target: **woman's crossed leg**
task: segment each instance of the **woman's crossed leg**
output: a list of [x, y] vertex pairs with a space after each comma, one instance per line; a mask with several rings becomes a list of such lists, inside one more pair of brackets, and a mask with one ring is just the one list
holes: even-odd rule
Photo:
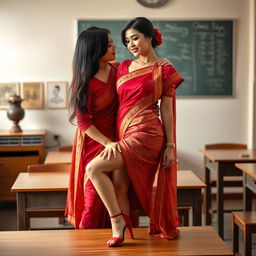
[[[86, 172], [107, 209], [110, 216], [118, 215], [122, 211], [128, 215], [129, 213], [128, 188], [129, 184], [129, 179], [127, 174], [124, 168], [123, 160], [121, 154], [117, 152], [116, 157], [109, 159], [111, 160], [104, 159], [100, 156], [98, 156], [91, 161], [86, 167]], [[122, 237], [123, 233], [123, 229], [126, 224], [122, 216], [120, 216], [111, 219], [113, 237]], [[108, 174], [112, 171], [112, 181]]]

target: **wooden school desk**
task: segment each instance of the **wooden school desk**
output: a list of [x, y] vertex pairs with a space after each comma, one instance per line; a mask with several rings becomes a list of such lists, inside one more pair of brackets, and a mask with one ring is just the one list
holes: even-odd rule
[[68, 185], [69, 179], [69, 172], [62, 172], [57, 172], [21, 172], [18, 176], [15, 182], [12, 187], [12, 192], [16, 192], [17, 208], [17, 229], [20, 230], [28, 229], [29, 227], [28, 219], [26, 215], [28, 210], [39, 209], [65, 209], [67, 192]]
[[177, 173], [177, 196], [178, 206], [190, 206], [192, 207], [193, 217], [193, 226], [198, 226], [202, 225], [202, 191], [206, 186], [193, 172], [189, 170], [183, 171], [179, 170]]
[[72, 153], [71, 151], [50, 151], [52, 152], [48, 152], [48, 153], [45, 160], [44, 164], [69, 164], [71, 163], [71, 159]]
[[255, 193], [256, 195], [256, 163], [251, 163], [243, 164], [239, 163], [241, 164], [235, 164], [236, 167], [243, 172], [243, 210], [246, 211], [251, 211], [252, 209], [253, 193]]
[[234, 165], [237, 163], [256, 162], [256, 150], [242, 150], [216, 149], [212, 150], [198, 150], [204, 157], [205, 172], [206, 194], [206, 226], [211, 224], [210, 204], [211, 196], [210, 171], [216, 172], [217, 180], [216, 179], [217, 185], [217, 223], [218, 223], [217, 227], [218, 233], [222, 239], [224, 236], [224, 209], [223, 186], [223, 176], [241, 176], [241, 174]]
[[[181, 206], [191, 206], [191, 201], [193, 206], [193, 208], [192, 206], [193, 216], [193, 225], [201, 225], [202, 223], [202, 217], [200, 213], [202, 212], [202, 203], [201, 205], [202, 197], [200, 196], [201, 192], [201, 189], [205, 188], [205, 184], [192, 172], [186, 174], [188, 175], [183, 175], [183, 178], [178, 182], [182, 182], [178, 186], [183, 189], [178, 193], [178, 202], [183, 202], [183, 204], [178, 205]], [[66, 164], [71, 163], [71, 158], [72, 152], [61, 152], [57, 151], [59, 152], [49, 152], [46, 157], [45, 164]], [[187, 200], [183, 200], [183, 198], [187, 198]], [[198, 201], [194, 200], [196, 199], [200, 201]]]
[[135, 239], [133, 240], [126, 238], [124, 245], [116, 248], [109, 248], [105, 245], [107, 240], [111, 235], [111, 229], [59, 230], [23, 231], [0, 232], [0, 252], [4, 255], [12, 255], [19, 256], [23, 255], [30, 256], [43, 256], [47, 255], [62, 256], [96, 255], [113, 256], [128, 256], [139, 255], [146, 256], [150, 255], [159, 256], [218, 256], [230, 256], [234, 255], [231, 251], [216, 233], [212, 227], [180, 227], [180, 236], [176, 239], [168, 241], [157, 237], [148, 236], [148, 228], [133, 228]]
[[[15, 182], [12, 188], [12, 192], [17, 192], [17, 230], [24, 230], [29, 228], [29, 224], [26, 217], [26, 212], [35, 209], [65, 209], [67, 192], [69, 179], [69, 172], [31, 172], [29, 173], [20, 173]], [[202, 200], [201, 189], [205, 187], [205, 184], [191, 171], [178, 171], [177, 185], [178, 191], [178, 206], [188, 206], [192, 207], [193, 215], [193, 225], [201, 225], [202, 217], [202, 207], [201, 209]]]

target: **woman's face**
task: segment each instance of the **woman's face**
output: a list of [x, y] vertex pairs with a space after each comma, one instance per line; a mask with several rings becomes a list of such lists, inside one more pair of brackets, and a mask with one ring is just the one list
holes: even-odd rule
[[116, 46], [113, 42], [113, 40], [111, 36], [112, 35], [108, 35], [108, 47], [107, 51], [104, 56], [103, 55], [100, 59], [100, 61], [111, 61], [115, 60], [115, 52]]
[[132, 29], [128, 29], [125, 34], [126, 39], [126, 43], [128, 50], [132, 52], [134, 56], [138, 56], [142, 55], [143, 56], [147, 55], [147, 54], [152, 47], [151, 43], [152, 39], [152, 38], [145, 37], [144, 34], [143, 34], [136, 30], [131, 28]]

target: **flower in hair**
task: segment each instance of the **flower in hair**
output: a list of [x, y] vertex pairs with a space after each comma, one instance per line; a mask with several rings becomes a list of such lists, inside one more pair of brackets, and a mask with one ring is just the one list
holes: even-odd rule
[[156, 28], [154, 28], [155, 39], [157, 44], [157, 46], [162, 44], [162, 35], [160, 31]]

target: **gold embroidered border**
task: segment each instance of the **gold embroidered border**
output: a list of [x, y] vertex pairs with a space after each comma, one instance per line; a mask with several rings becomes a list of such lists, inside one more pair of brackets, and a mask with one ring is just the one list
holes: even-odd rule
[[170, 76], [165, 82], [165, 85], [168, 86], [170, 84], [172, 84], [176, 82], [181, 78], [178, 72], [176, 72]]
[[68, 215], [67, 217], [68, 221], [69, 222], [73, 225], [75, 225], [75, 219], [72, 215]]
[[157, 118], [157, 117], [156, 113], [152, 112], [152, 113], [147, 114], [135, 117], [132, 121], [131, 120], [130, 126], [136, 125], [146, 121], [153, 120], [151, 119]]
[[155, 87], [154, 89], [155, 93], [154, 98], [155, 100], [159, 99], [162, 93], [163, 88], [162, 83], [162, 66], [158, 66], [156, 63], [153, 68], [153, 80]]
[[[153, 71], [152, 77], [155, 88], [154, 87], [155, 91], [154, 95], [150, 95], [148, 96], [140, 102], [139, 102], [132, 107], [128, 112], [122, 122], [120, 127], [119, 134], [119, 138], [122, 139], [127, 128], [131, 123], [134, 118], [142, 111], [148, 106], [150, 105], [157, 100], [160, 96], [162, 92], [162, 67], [157, 65], [157, 62], [153, 67]], [[147, 70], [148, 72], [150, 71], [151, 73], [151, 70]], [[140, 74], [142, 74], [141, 71]], [[152, 68], [151, 66], [150, 69]]]
[[[74, 180], [74, 215], [75, 216], [76, 208], [76, 204], [77, 186], [78, 178], [80, 163], [81, 156], [84, 140], [85, 132], [84, 132], [79, 128], [77, 128], [77, 132], [76, 147], [75, 165]], [[76, 221], [75, 218], [74, 221]]]
[[116, 83], [117, 89], [121, 86], [121, 85], [129, 80], [134, 78], [138, 76], [139, 76], [152, 72], [152, 66], [148, 66], [150, 67], [147, 67], [142, 70], [141, 69], [137, 70], [134, 71], [123, 76], [117, 80], [117, 85]]
[[139, 102], [133, 106], [134, 107], [130, 109], [123, 120], [121, 125], [120, 127], [119, 134], [119, 138], [122, 139], [127, 128], [133, 119], [143, 110], [149, 105], [152, 103], [152, 95], [150, 95], [145, 98], [145, 99], [140, 102]]

